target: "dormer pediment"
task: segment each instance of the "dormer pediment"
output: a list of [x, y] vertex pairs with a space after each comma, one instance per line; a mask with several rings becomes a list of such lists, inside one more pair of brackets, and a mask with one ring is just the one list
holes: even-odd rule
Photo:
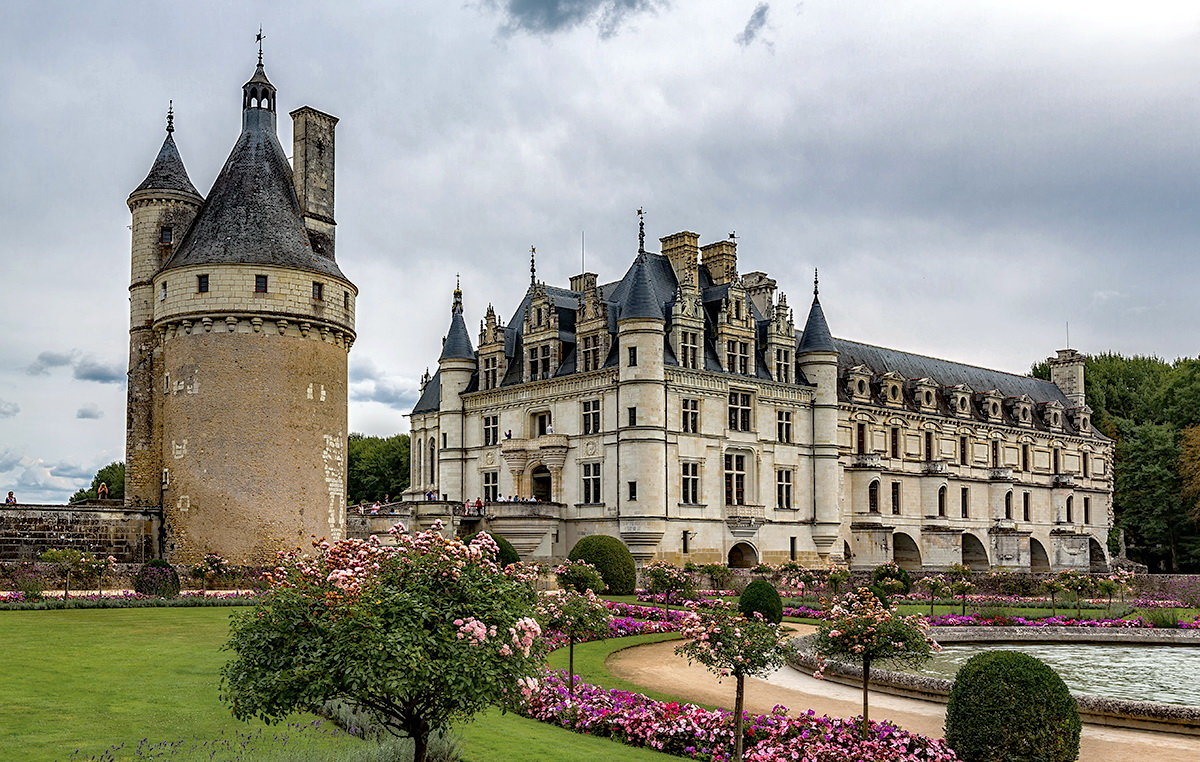
[[904, 396], [903, 389], [906, 379], [895, 371], [888, 371], [878, 376], [879, 395], [884, 404], [895, 407], [904, 406]]
[[972, 412], [971, 407], [971, 402], [974, 392], [967, 384], [958, 384], [944, 388], [944, 392], [947, 398], [950, 412], [957, 417], [970, 417]]
[[936, 409], [937, 405], [937, 395], [936, 397], [937, 384], [930, 378], [925, 377], [921, 378], [913, 379], [908, 382], [914, 402], [922, 411], [930, 411]]
[[865, 365], [860, 364], [849, 368], [846, 372], [846, 378], [847, 390], [851, 398], [860, 402], [870, 401], [871, 391], [871, 380], [874, 375], [872, 369]]

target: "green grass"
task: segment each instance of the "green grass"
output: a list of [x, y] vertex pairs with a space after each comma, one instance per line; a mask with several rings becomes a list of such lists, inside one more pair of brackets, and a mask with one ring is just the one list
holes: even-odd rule
[[[128, 760], [143, 738], [149, 744], [179, 742], [186, 751], [170, 759], [208, 759], [211, 749], [237, 748], [246, 739], [257, 739], [245, 759], [336, 759], [362, 751], [362, 742], [342, 734], [238, 722], [219, 698], [219, 670], [229, 656], [219, 649], [228, 636], [229, 608], [155, 608], [0, 612], [0, 641], [6, 664], [0, 675], [0, 760], [31, 762], [66, 759], [78, 748], [87, 756], [124, 745], [113, 757]], [[676, 759], [663, 754], [573, 732], [499, 711], [487, 713], [455, 731], [463, 738], [463, 758], [469, 762], [518, 762], [522, 760], [641, 761]], [[635, 691], [637, 686], [605, 678], [604, 659], [620, 646], [674, 637], [662, 634], [596, 643], [607, 650], [576, 646], [576, 667], [588, 669], [586, 680]], [[552, 655], [554, 666], [565, 666], [566, 652]], [[316, 718], [297, 714], [293, 721], [306, 725]], [[233, 759], [232, 752], [214, 759]]]

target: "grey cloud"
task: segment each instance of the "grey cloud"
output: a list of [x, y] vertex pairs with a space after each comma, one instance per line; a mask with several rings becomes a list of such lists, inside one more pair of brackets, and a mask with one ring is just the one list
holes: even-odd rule
[[71, 364], [74, 360], [77, 353], [74, 351], [65, 353], [46, 351], [40, 353], [34, 362], [29, 365], [26, 370], [27, 375], [48, 375], [50, 368], [66, 366]]
[[126, 372], [116, 365], [107, 365], [91, 359], [86, 358], [79, 361], [74, 367], [74, 378], [81, 380], [103, 383], [123, 383], [126, 379]]
[[20, 411], [20, 406], [16, 403], [0, 400], [0, 418], [11, 418], [16, 416]]
[[62, 462], [49, 466], [51, 476], [72, 479], [91, 479], [97, 470], [96, 468], [89, 468], [79, 464], [66, 462]]
[[376, 402], [407, 413], [411, 410], [419, 397], [419, 386], [410, 379], [394, 379], [380, 378], [369, 382], [363, 382], [355, 385], [351, 392], [351, 400], [359, 402]]
[[594, 21], [602, 37], [611, 37], [630, 16], [650, 11], [668, 4], [667, 0], [490, 0], [490, 6], [499, 8], [508, 19], [503, 29], [509, 33], [520, 31], [536, 34], [552, 34], [569, 30]]
[[103, 417], [103, 411], [94, 403], [87, 403], [78, 409], [75, 417], [78, 419], [99, 419]]
[[7, 448], [0, 450], [0, 472], [8, 472], [19, 466], [22, 460], [22, 456], [11, 449]]
[[[752, 13], [743, 30], [733, 40], [742, 47], [747, 47], [758, 38], [760, 33], [768, 22], [769, 4], [764, 2], [758, 4]], [[764, 43], [770, 47], [771, 43], [764, 39]]]
[[380, 370], [370, 359], [362, 358], [355, 358], [350, 361], [348, 371], [349, 381], [352, 383], [363, 381], [372, 381], [381, 378], [383, 374]]

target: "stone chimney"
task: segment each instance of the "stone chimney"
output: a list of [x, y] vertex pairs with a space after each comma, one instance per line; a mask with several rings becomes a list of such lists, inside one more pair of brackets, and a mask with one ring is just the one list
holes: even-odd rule
[[736, 242], [732, 240], [723, 240], [701, 247], [701, 262], [707, 269], [714, 284], [719, 285], [730, 282], [737, 277], [737, 265]]
[[694, 269], [699, 259], [700, 250], [698, 244], [699, 234], [688, 231], [682, 231], [660, 239], [661, 252], [671, 263], [678, 280], [683, 280], [685, 275], [690, 269]]
[[586, 294], [597, 286], [597, 274], [588, 272], [570, 277], [570, 291]]
[[334, 133], [338, 118], [306, 106], [291, 112], [293, 123], [293, 181], [305, 224], [314, 252], [330, 259], [334, 258], [335, 239], [334, 196]]
[[1085, 362], [1084, 355], [1073, 349], [1057, 350], [1056, 357], [1048, 358], [1051, 381], [1062, 391], [1069, 401], [1072, 408], [1078, 408], [1086, 405], [1085, 388], [1084, 384]]
[[776, 281], [770, 278], [764, 272], [756, 271], [743, 275], [743, 283], [751, 300], [764, 318], [770, 319], [773, 313], [774, 297], [777, 285]]

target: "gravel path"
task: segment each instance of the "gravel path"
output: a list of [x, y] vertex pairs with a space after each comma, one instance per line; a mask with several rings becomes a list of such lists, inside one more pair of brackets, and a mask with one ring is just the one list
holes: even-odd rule
[[[722, 682], [699, 665], [690, 665], [673, 652], [679, 641], [668, 641], [624, 649], [608, 657], [607, 668], [615, 675], [636, 684], [691, 701], [730, 708], [734, 699], [732, 678]], [[768, 713], [775, 704], [783, 704], [796, 713], [810, 709], [832, 716], [854, 716], [861, 712], [861, 688], [818, 680], [786, 666], [765, 680], [749, 678], [746, 682], [746, 710], [755, 713]], [[1197, 762], [1200, 758], [1200, 737], [1084, 724], [1079, 762]], [[943, 735], [945, 708], [943, 704], [873, 692], [871, 696], [872, 719], [886, 719], [908, 730], [935, 737]], [[793, 630], [802, 635], [814, 631], [812, 626], [792, 625]]]

